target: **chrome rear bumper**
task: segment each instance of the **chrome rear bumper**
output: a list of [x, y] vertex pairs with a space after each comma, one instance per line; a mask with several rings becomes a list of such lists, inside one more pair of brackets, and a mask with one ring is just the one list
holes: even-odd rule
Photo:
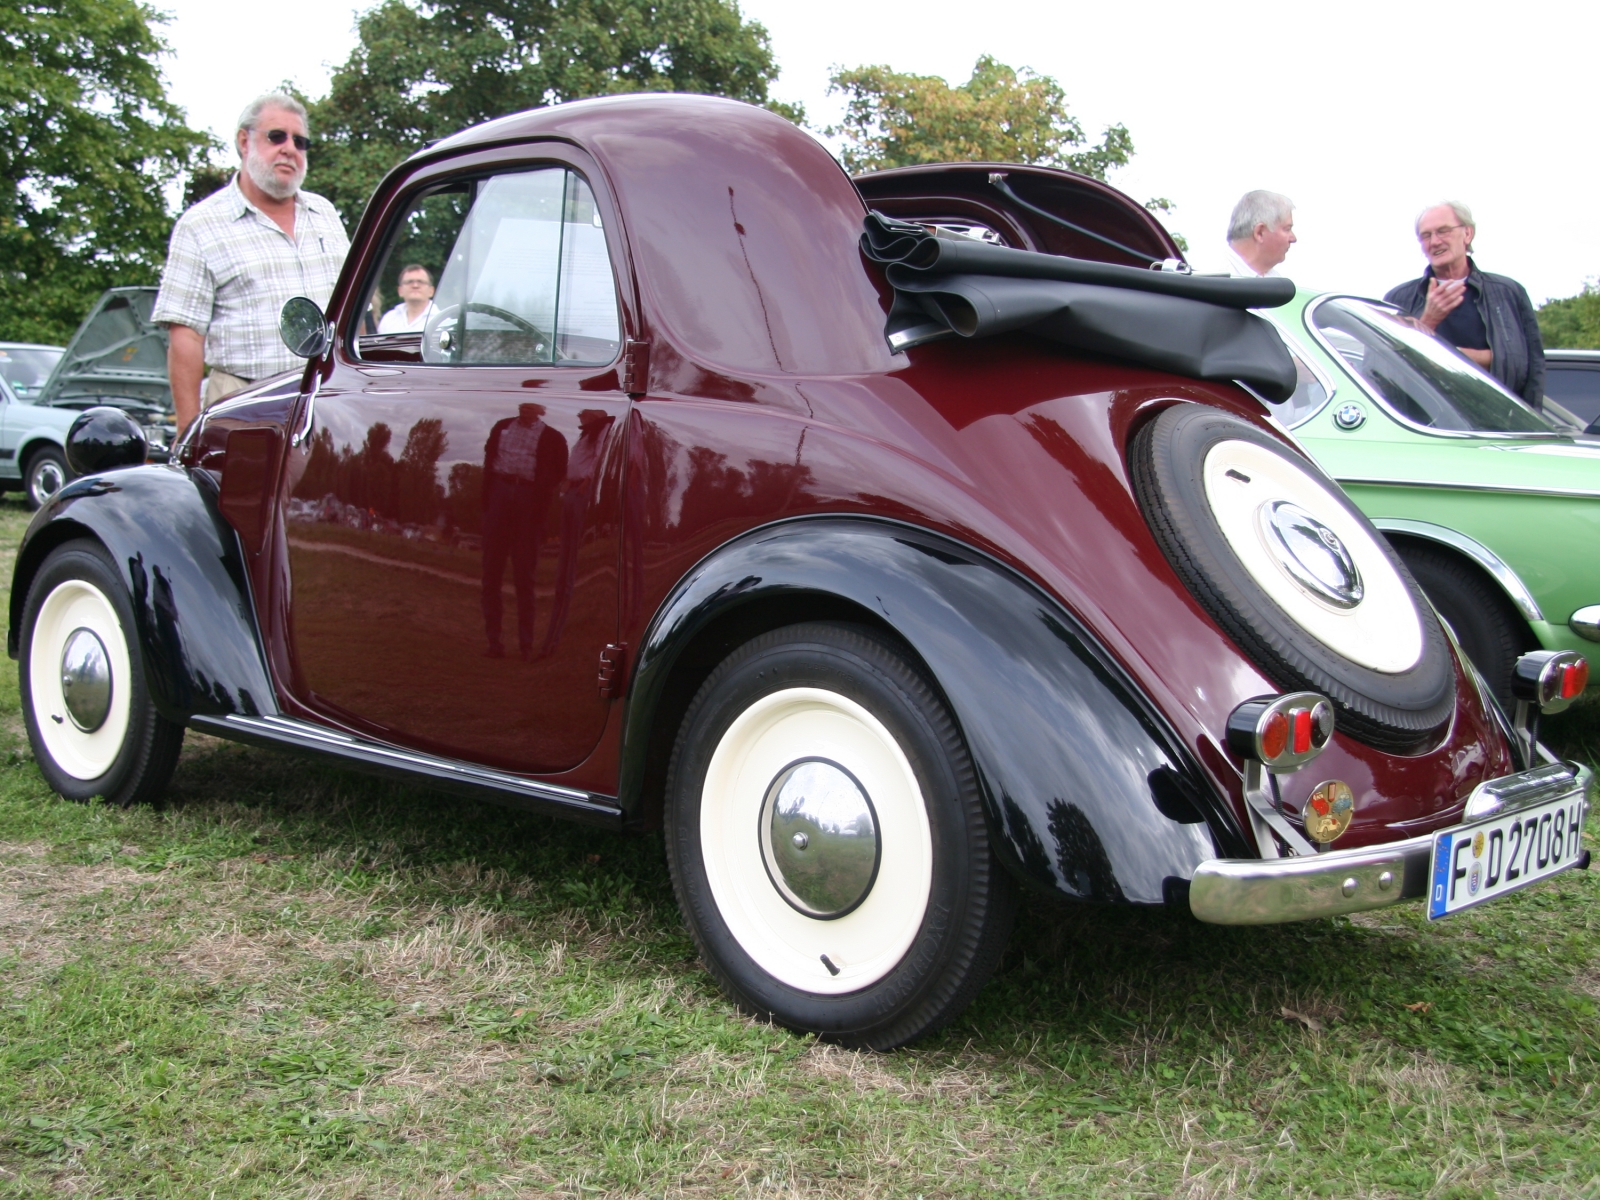
[[[1195, 917], [1209, 923], [1235, 925], [1271, 924], [1357, 913], [1427, 896], [1434, 832], [1403, 841], [1349, 850], [1273, 859], [1213, 859], [1199, 865], [1190, 884], [1189, 903]], [[1562, 773], [1547, 766], [1480, 784], [1466, 806], [1467, 821], [1501, 810], [1541, 803], [1563, 793], [1586, 794], [1592, 773], [1587, 768], [1567, 766]]]

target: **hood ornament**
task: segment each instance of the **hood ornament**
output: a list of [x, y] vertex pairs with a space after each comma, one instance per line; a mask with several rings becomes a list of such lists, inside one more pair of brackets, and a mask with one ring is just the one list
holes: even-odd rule
[[1259, 510], [1260, 526], [1267, 546], [1280, 568], [1293, 580], [1314, 597], [1336, 608], [1348, 610], [1357, 606], [1363, 599], [1365, 585], [1349, 551], [1334, 531], [1297, 504], [1285, 499], [1264, 503]]

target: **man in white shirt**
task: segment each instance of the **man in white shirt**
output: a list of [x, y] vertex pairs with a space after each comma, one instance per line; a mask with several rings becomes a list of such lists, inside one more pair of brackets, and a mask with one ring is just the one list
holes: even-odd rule
[[1297, 240], [1293, 230], [1293, 203], [1285, 195], [1263, 190], [1255, 190], [1245, 194], [1235, 206], [1229, 222], [1227, 256], [1230, 274], [1243, 277], [1278, 276], [1277, 268], [1285, 259], [1289, 249]]
[[204, 402], [207, 406], [259, 379], [304, 365], [286, 348], [278, 332], [281, 307], [290, 297], [305, 296], [326, 306], [350, 244], [341, 221], [330, 201], [300, 189], [306, 172], [309, 139], [305, 108], [291, 96], [272, 92], [253, 101], [241, 114], [235, 140], [242, 167], [230, 184], [187, 210], [175, 224], [152, 321], [169, 325], [168, 373], [180, 432], [194, 420], [202, 407], [201, 382], [209, 363]]
[[378, 325], [378, 334], [393, 334], [423, 331], [434, 309], [432, 301], [435, 291], [431, 275], [425, 267], [419, 264], [408, 264], [401, 271], [397, 287], [402, 302], [384, 314]]

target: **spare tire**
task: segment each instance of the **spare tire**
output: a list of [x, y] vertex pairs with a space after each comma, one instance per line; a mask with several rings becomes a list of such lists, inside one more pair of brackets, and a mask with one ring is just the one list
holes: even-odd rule
[[1341, 730], [1374, 747], [1404, 753], [1419, 750], [1442, 735], [1453, 715], [1456, 673], [1444, 632], [1418, 586], [1389, 544], [1336, 485], [1280, 439], [1232, 414], [1192, 403], [1166, 408], [1137, 431], [1129, 448], [1133, 490], [1159, 546], [1191, 593], [1245, 653], [1284, 691], [1312, 690], [1334, 701]]

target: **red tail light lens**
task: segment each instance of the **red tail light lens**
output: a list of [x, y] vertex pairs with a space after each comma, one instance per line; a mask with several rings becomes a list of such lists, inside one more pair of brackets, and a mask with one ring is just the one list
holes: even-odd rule
[[1241, 758], [1256, 759], [1274, 771], [1291, 770], [1319, 754], [1334, 734], [1335, 717], [1332, 705], [1326, 698], [1316, 693], [1303, 692], [1251, 700], [1239, 706], [1230, 716], [1227, 729], [1228, 749]]
[[1560, 694], [1563, 699], [1574, 699], [1584, 691], [1587, 685], [1588, 665], [1586, 660], [1581, 660], [1575, 664], [1568, 664], [1563, 667]]
[[1511, 682], [1513, 695], [1518, 700], [1536, 706], [1546, 713], [1560, 712], [1581, 696], [1587, 686], [1589, 671], [1587, 659], [1583, 655], [1570, 651], [1534, 651], [1521, 656], [1514, 665]]

